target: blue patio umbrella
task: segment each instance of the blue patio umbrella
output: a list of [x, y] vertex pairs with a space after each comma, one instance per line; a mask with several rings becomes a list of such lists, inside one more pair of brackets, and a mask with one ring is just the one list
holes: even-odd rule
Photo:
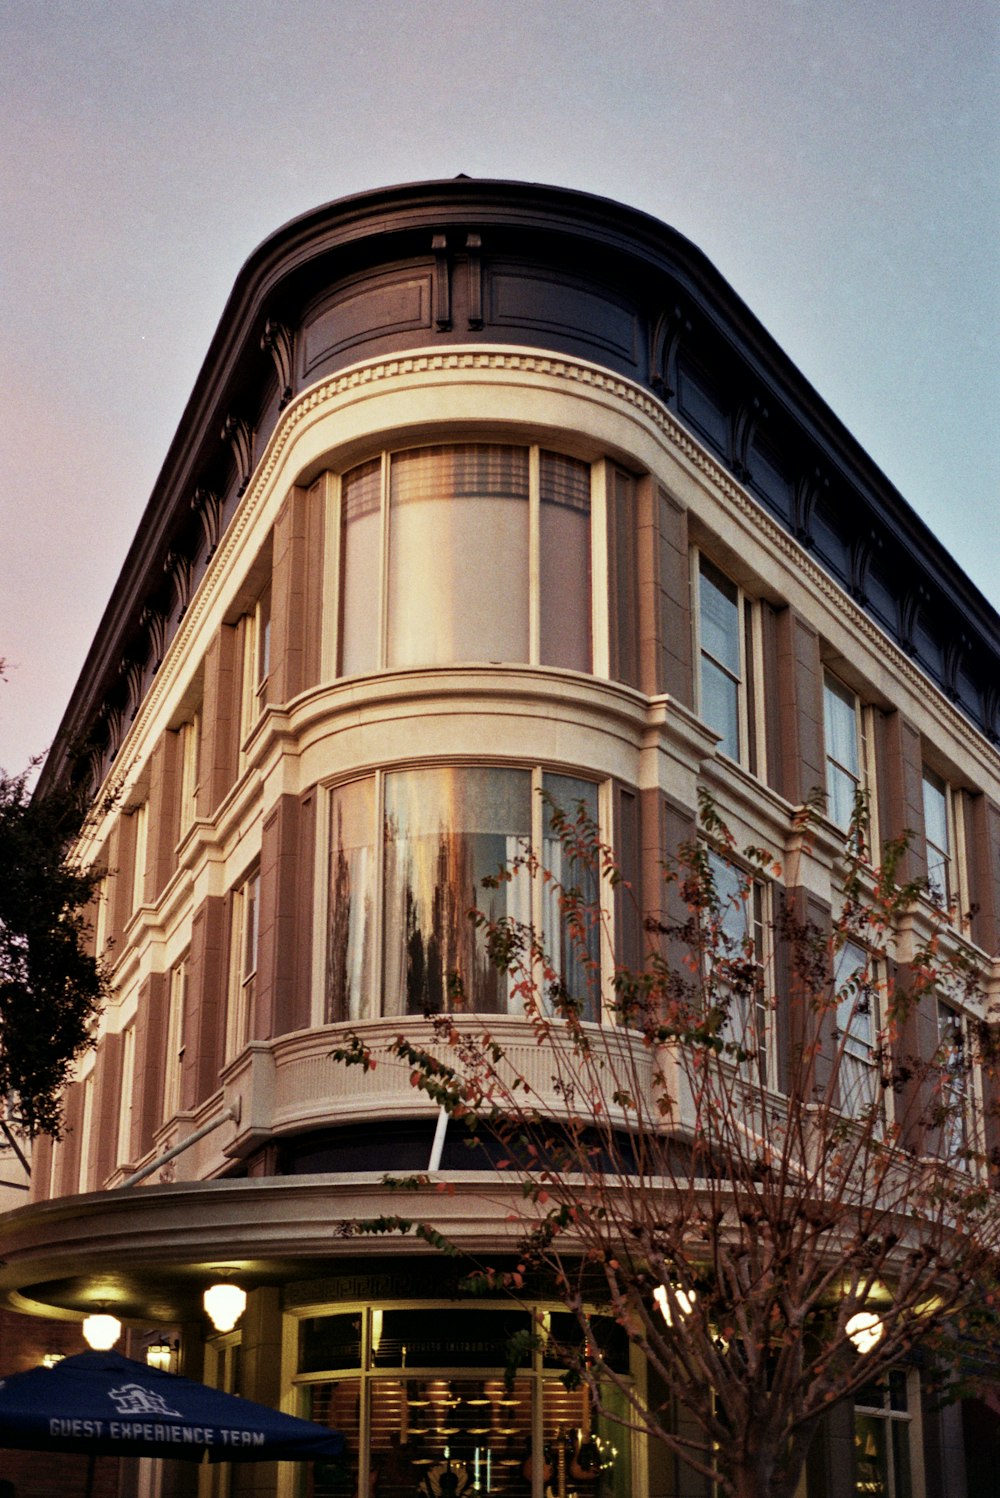
[[50, 1368], [38, 1367], [0, 1379], [0, 1448], [88, 1453], [92, 1459], [98, 1455], [145, 1456], [216, 1462], [331, 1459], [342, 1453], [344, 1437], [335, 1431], [109, 1352], [89, 1352], [63, 1359]]

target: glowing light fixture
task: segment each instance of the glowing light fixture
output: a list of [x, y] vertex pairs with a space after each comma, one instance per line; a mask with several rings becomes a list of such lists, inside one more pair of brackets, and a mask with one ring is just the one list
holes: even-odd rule
[[44, 1354], [41, 1360], [41, 1366], [48, 1368], [54, 1368], [59, 1362], [63, 1360], [64, 1354], [53, 1352], [49, 1352]]
[[873, 1312], [858, 1312], [846, 1322], [845, 1331], [858, 1353], [863, 1355], [871, 1351], [883, 1337], [885, 1328], [881, 1318]]
[[122, 1324], [118, 1318], [103, 1312], [89, 1315], [84, 1321], [82, 1328], [84, 1339], [93, 1350], [103, 1351], [111, 1349], [119, 1339], [122, 1329]]
[[247, 1295], [243, 1289], [234, 1283], [226, 1282], [212, 1285], [204, 1293], [203, 1300], [204, 1308], [217, 1332], [226, 1333], [233, 1329], [246, 1307]]
[[178, 1345], [164, 1336], [153, 1341], [147, 1346], [145, 1359], [147, 1366], [166, 1372], [173, 1372], [174, 1354]]
[[[674, 1301], [681, 1316], [686, 1318], [693, 1310], [697, 1297], [693, 1289], [690, 1293], [675, 1287], [672, 1292]], [[653, 1291], [653, 1298], [661, 1313], [667, 1325], [672, 1327], [674, 1323], [668, 1295], [667, 1287], [661, 1284]]]

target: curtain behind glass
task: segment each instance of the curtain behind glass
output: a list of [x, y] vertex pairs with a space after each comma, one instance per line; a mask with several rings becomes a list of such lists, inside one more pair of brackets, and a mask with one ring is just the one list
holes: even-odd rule
[[390, 485], [389, 591], [389, 665], [447, 664], [454, 661], [523, 662], [529, 658], [529, 566], [528, 450], [496, 445], [471, 444], [444, 448], [426, 448], [398, 454], [392, 458]]
[[468, 1007], [480, 1012], [505, 1012], [508, 1008], [510, 979], [497, 971], [488, 958], [482, 934], [475, 929], [468, 912], [476, 907], [495, 920], [507, 914], [526, 920], [531, 912], [527, 878], [523, 873], [494, 890], [484, 890], [480, 881], [508, 864], [531, 838], [531, 779], [529, 771], [476, 767], [448, 767], [399, 772], [386, 777], [384, 833], [384, 1013], [436, 1012], [454, 1006], [451, 975], [460, 974]]
[[590, 464], [557, 454], [544, 452], [540, 456], [540, 657], [542, 664], [589, 672], [591, 668], [591, 517]]
[[576, 820], [578, 805], [582, 802], [585, 815], [596, 827], [598, 816], [598, 789], [594, 782], [547, 773], [543, 778], [545, 801], [542, 859], [543, 868], [554, 877], [542, 885], [542, 938], [545, 949], [564, 987], [579, 1006], [581, 1017], [591, 1020], [598, 1018], [600, 1010], [599, 980], [600, 929], [598, 923], [588, 924], [583, 941], [570, 936], [554, 883], [580, 890], [587, 911], [596, 916], [599, 902], [599, 877], [596, 869], [573, 857], [552, 827], [553, 804], [563, 811], [571, 823]]
[[374, 671], [378, 666], [379, 638], [381, 459], [375, 459], [343, 475], [341, 498], [341, 569], [340, 674], [346, 676]]

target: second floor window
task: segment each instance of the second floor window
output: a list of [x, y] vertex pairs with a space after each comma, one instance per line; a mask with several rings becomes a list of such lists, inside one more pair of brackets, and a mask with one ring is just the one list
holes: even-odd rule
[[945, 1158], [957, 1165], [967, 1164], [964, 1157], [969, 1141], [970, 1081], [964, 1022], [961, 1012], [943, 1001], [938, 1002], [938, 1026], [940, 1082], [939, 1102], [941, 1117], [941, 1148]]
[[871, 956], [862, 946], [848, 939], [837, 953], [834, 969], [836, 997], [837, 1051], [840, 1056], [838, 1082], [840, 1105], [845, 1114], [858, 1118], [868, 1112], [879, 1099], [879, 1081], [874, 1052], [878, 1025], [876, 984]]
[[725, 977], [718, 986], [729, 991], [717, 993], [717, 999], [728, 1005], [723, 1031], [724, 1038], [747, 1054], [742, 1066], [745, 1073], [766, 1085], [769, 1079], [769, 1012], [765, 987], [765, 889], [759, 880], [752, 879], [742, 870], [714, 852], [709, 852], [709, 864], [719, 908], [718, 946], [712, 955], [721, 960], [715, 979], [731, 965], [734, 980], [732, 986]]
[[460, 976], [466, 1007], [479, 1012], [515, 1012], [520, 1004], [515, 977], [498, 971], [488, 956], [484, 934], [468, 918], [474, 906], [496, 921], [506, 917], [539, 930], [562, 981], [588, 1017], [597, 1018], [599, 940], [596, 925], [581, 946], [567, 938], [554, 885], [521, 873], [489, 890], [481, 883], [534, 846], [556, 881], [582, 886], [588, 899], [598, 891], [586, 887], [589, 872], [573, 867], [551, 824], [552, 812], [539, 793], [543, 789], [572, 817], [579, 802], [597, 823], [598, 787], [592, 782], [538, 770], [481, 766], [439, 766], [386, 772], [334, 788], [331, 794], [329, 902], [325, 1018], [329, 1021], [448, 1009], [458, 1005], [454, 976]]

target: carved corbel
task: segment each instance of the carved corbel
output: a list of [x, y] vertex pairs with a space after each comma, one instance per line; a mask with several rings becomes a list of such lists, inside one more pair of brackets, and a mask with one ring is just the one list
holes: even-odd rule
[[132, 657], [127, 657], [121, 663], [119, 672], [125, 686], [126, 699], [122, 722], [126, 714], [129, 722], [135, 717], [142, 699], [144, 688], [145, 663]]
[[205, 487], [199, 487], [195, 491], [191, 501], [191, 508], [197, 515], [201, 525], [206, 547], [206, 561], [210, 559], [217, 547], [221, 536], [223, 507], [219, 495], [214, 491]]
[[917, 647], [915, 635], [920, 612], [930, 604], [930, 595], [928, 589], [920, 582], [908, 588], [901, 601], [900, 610], [901, 636], [901, 645], [912, 657], [917, 655]]
[[445, 234], [437, 233], [432, 236], [432, 248], [434, 255], [434, 266], [433, 287], [435, 324], [439, 332], [451, 329], [451, 311], [450, 272], [447, 254], [447, 239]]
[[169, 618], [165, 611], [146, 605], [140, 616], [140, 625], [146, 632], [149, 641], [154, 673], [159, 668], [166, 650], [168, 639]]
[[176, 617], [178, 621], [182, 618], [188, 606], [193, 589], [194, 571], [191, 557], [187, 552], [179, 549], [171, 549], [164, 560], [164, 571], [171, 581], [172, 593], [171, 606], [177, 609]]
[[692, 334], [694, 327], [679, 304], [661, 315], [656, 324], [651, 352], [651, 384], [658, 389], [662, 399], [667, 400], [676, 394], [677, 386], [677, 362], [682, 341]]
[[253, 431], [248, 422], [242, 417], [231, 415], [226, 418], [221, 433], [223, 440], [228, 441], [232, 451], [238, 478], [237, 498], [244, 493], [249, 483], [253, 466]]
[[960, 632], [957, 637], [950, 639], [946, 647], [944, 658], [945, 692], [952, 700], [959, 702], [963, 701], [959, 685], [959, 681], [962, 665], [972, 657], [974, 648], [972, 640], [966, 633]]
[[872, 559], [882, 550], [883, 542], [876, 530], [873, 528], [859, 532], [854, 539], [851, 550], [851, 590], [854, 597], [863, 605], [867, 602], [867, 576]]
[[751, 475], [749, 459], [749, 449], [755, 430], [767, 422], [769, 414], [768, 409], [759, 395], [755, 395], [750, 399], [741, 403], [738, 409], [734, 423], [733, 452], [734, 450], [733, 472], [741, 482], [745, 482]]
[[270, 352], [276, 368], [279, 391], [279, 409], [283, 409], [292, 398], [293, 358], [293, 335], [286, 325], [276, 320], [268, 318], [265, 324], [261, 340], [261, 350]]
[[104, 715], [107, 727], [108, 739], [108, 755], [111, 760], [117, 755], [126, 729], [126, 711], [123, 704], [117, 704], [107, 707]]

